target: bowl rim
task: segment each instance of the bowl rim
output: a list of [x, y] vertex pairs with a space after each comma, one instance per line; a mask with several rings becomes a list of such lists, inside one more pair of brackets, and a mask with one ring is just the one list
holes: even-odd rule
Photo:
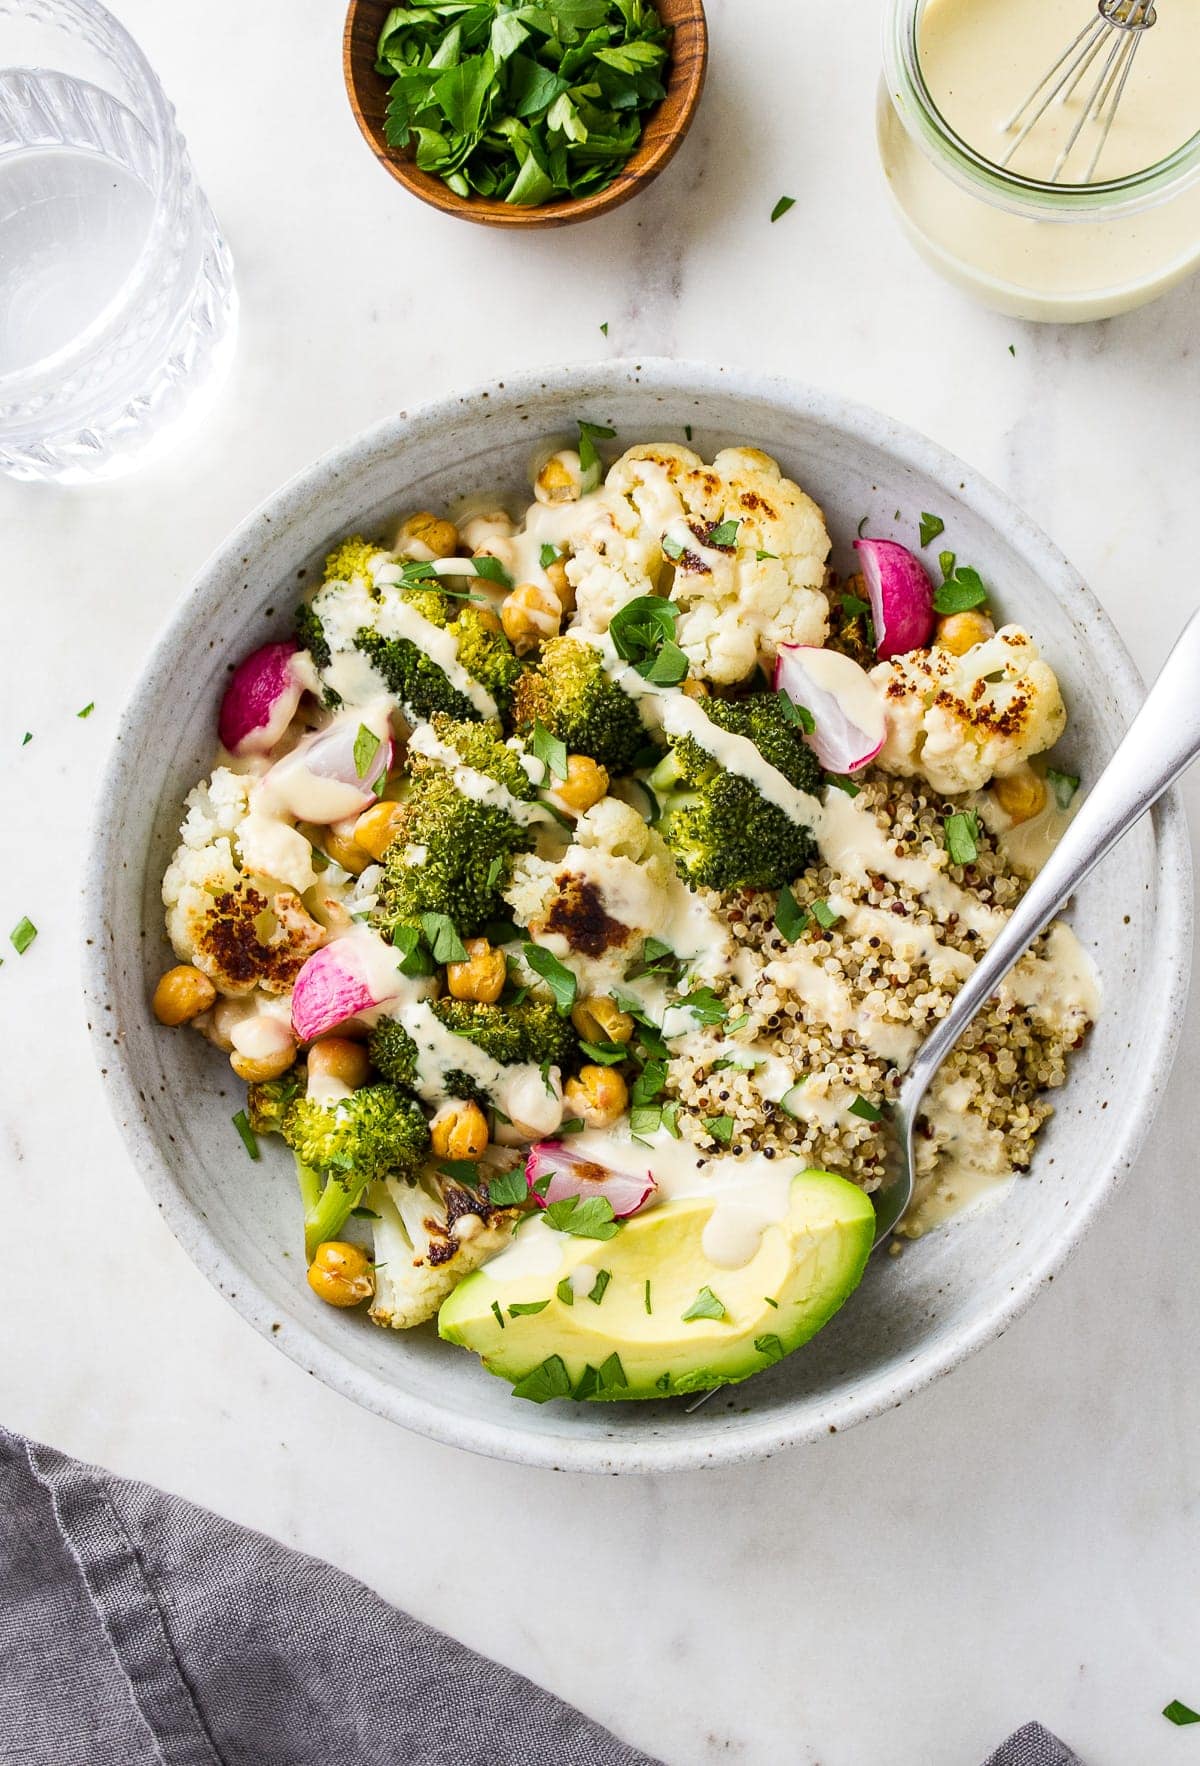
[[201, 1211], [178, 1188], [143, 1114], [137, 1076], [130, 1068], [123, 1038], [111, 1035], [111, 1001], [117, 995], [116, 957], [106, 933], [109, 897], [130, 874], [121, 850], [122, 818], [113, 812], [137, 786], [136, 768], [121, 734], [147, 715], [173, 651], [195, 622], [219, 610], [221, 578], [254, 553], [260, 535], [351, 470], [356, 459], [388, 447], [400, 451], [413, 430], [449, 419], [482, 399], [521, 405], [576, 386], [592, 400], [635, 386], [676, 400], [716, 398], [733, 389], [884, 448], [904, 465], [962, 487], [955, 493], [976, 515], [1036, 548], [1070, 586], [1118, 702], [1132, 715], [1144, 695], [1144, 683], [1106, 611], [1057, 547], [1006, 494], [924, 434], [865, 404], [773, 374], [666, 358], [628, 358], [506, 375], [396, 413], [336, 445], [263, 499], [207, 559], [163, 626], [123, 705], [117, 735], [100, 778], [84, 873], [81, 912], [83, 990], [93, 1052], [106, 1083], [109, 1105], [138, 1174], [189, 1258], [245, 1319], [300, 1366], [358, 1404], [425, 1437], [487, 1456], [546, 1469], [652, 1473], [734, 1465], [814, 1441], [885, 1412], [925, 1388], [1010, 1327], [1065, 1264], [1138, 1155], [1166, 1085], [1181, 1032], [1192, 961], [1191, 839], [1178, 786], [1153, 811], [1158, 869], [1155, 989], [1161, 1005], [1120, 1126], [1108, 1137], [1101, 1175], [1064, 1217], [1060, 1232], [998, 1305], [955, 1331], [945, 1342], [881, 1370], [844, 1395], [808, 1400], [793, 1425], [743, 1419], [737, 1431], [624, 1443], [617, 1437], [528, 1432], [519, 1423], [489, 1423], [410, 1395], [350, 1361], [277, 1309], [248, 1267], [218, 1242]]
[[[408, 192], [445, 215], [475, 224], [506, 229], [544, 229], [579, 223], [611, 212], [636, 196], [663, 171], [677, 153], [693, 123], [705, 85], [708, 56], [708, 29], [704, 0], [680, 0], [686, 15], [674, 23], [675, 30], [687, 29], [694, 39], [694, 53], [677, 63], [672, 55], [665, 97], [650, 110], [636, 148], [608, 186], [585, 196], [560, 199], [532, 208], [515, 207], [491, 198], [458, 196], [436, 176], [421, 170], [401, 152], [391, 150], [367, 118], [360, 95], [353, 59], [353, 34], [362, 0], [349, 0], [342, 36], [343, 77], [348, 100], [356, 125], [378, 164]], [[647, 143], [647, 127], [674, 99], [679, 107], [668, 131]]]

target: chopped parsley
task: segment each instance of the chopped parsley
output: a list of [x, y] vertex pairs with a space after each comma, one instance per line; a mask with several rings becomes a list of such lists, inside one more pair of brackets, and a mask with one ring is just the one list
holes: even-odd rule
[[420, 914], [419, 919], [424, 936], [434, 960], [437, 964], [467, 962], [468, 954], [453, 922], [447, 914], [427, 911]]
[[683, 556], [685, 548], [682, 542], [670, 535], [663, 535], [661, 542], [661, 547], [664, 554], [675, 563]]
[[[687, 675], [689, 666], [687, 658], [675, 640], [678, 611], [676, 605], [655, 594], [638, 597], [627, 603], [612, 619], [608, 628], [618, 655], [633, 666], [648, 681], [661, 686], [678, 685]], [[662, 544], [667, 551], [667, 540]]]
[[512, 1390], [514, 1396], [540, 1403], [556, 1398], [563, 1398], [571, 1396], [571, 1383], [565, 1363], [559, 1355], [550, 1356], [513, 1385]]
[[494, 1300], [491, 1304], [491, 1309], [501, 1329], [506, 1328], [502, 1310], [498, 1301]]
[[741, 524], [739, 519], [726, 519], [710, 530], [706, 543], [713, 548], [727, 550], [735, 547], [739, 528]]
[[644, 1285], [644, 1310], [647, 1315], [652, 1315], [653, 1310], [651, 1300], [651, 1281], [646, 1279]]
[[955, 812], [946, 818], [944, 826], [946, 849], [953, 865], [966, 866], [974, 863], [978, 856], [978, 837], [979, 829], [978, 818], [974, 812]]
[[581, 470], [585, 476], [594, 476], [598, 479], [601, 463], [595, 444], [597, 439], [612, 439], [615, 435], [615, 430], [611, 427], [580, 420], [578, 424], [579, 432], [578, 452]]
[[728, 1114], [723, 1114], [704, 1118], [705, 1127], [712, 1138], [721, 1144], [727, 1146], [731, 1143], [735, 1127], [735, 1118]]
[[1068, 809], [1080, 786], [1080, 778], [1053, 769], [1047, 768], [1045, 777], [1054, 794], [1056, 805], [1061, 812]]
[[700, 1319], [723, 1319], [727, 1316], [725, 1306], [707, 1284], [700, 1289], [695, 1299], [681, 1316], [684, 1323]]
[[875, 1123], [881, 1120], [883, 1113], [881, 1109], [871, 1103], [860, 1094], [849, 1107], [849, 1113], [871, 1123]]
[[95, 708], [95, 701], [89, 703], [75, 714], [79, 720], [85, 719], [89, 717]]
[[364, 724], [360, 724], [354, 741], [353, 752], [356, 773], [359, 779], [366, 779], [372, 763], [382, 744], [380, 738]]
[[764, 1302], [774, 1309], [778, 1309], [779, 1302], [771, 1296], [763, 1295]]
[[809, 709], [793, 700], [785, 690], [779, 689], [776, 694], [779, 709], [787, 720], [807, 734], [812, 734], [815, 729], [815, 717]]
[[548, 950], [531, 942], [526, 942], [523, 947], [523, 954], [526, 962], [551, 990], [560, 1016], [568, 1016], [575, 1002], [578, 986], [576, 975]]
[[23, 736], [21, 746], [27, 745], [33, 739], [32, 732], [26, 731]]
[[828, 783], [853, 798], [860, 794], [861, 787], [850, 778], [846, 776], [829, 773], [826, 777]]
[[398, 966], [401, 974], [411, 978], [431, 975], [434, 967], [432, 956], [422, 947], [422, 936], [419, 928], [402, 924], [393, 929], [392, 945], [402, 953], [402, 959]]
[[945, 523], [938, 515], [923, 511], [920, 518], [920, 544], [922, 548], [926, 547], [936, 538], [944, 532]]
[[785, 1352], [780, 1338], [773, 1334], [765, 1334], [754, 1338], [754, 1347], [764, 1358], [769, 1365], [779, 1361], [783, 1358]]
[[788, 942], [794, 942], [807, 926], [809, 917], [807, 910], [799, 906], [791, 889], [786, 886], [780, 890], [776, 908], [775, 923], [781, 936]]
[[841, 597], [841, 606], [844, 617], [848, 619], [853, 619], [870, 613], [870, 603], [853, 593], [844, 592]]
[[523, 1166], [516, 1166], [512, 1170], [496, 1174], [487, 1180], [487, 1190], [489, 1203], [494, 1207], [500, 1207], [517, 1205], [526, 1201], [528, 1194], [528, 1186]]
[[529, 748], [533, 755], [545, 765], [550, 775], [564, 782], [568, 778], [567, 753], [566, 744], [549, 732], [541, 722], [536, 720], [529, 741]]
[[10, 935], [10, 941], [18, 955], [23, 955], [37, 936], [37, 929], [33, 923], [27, 916], [23, 916], [14, 928]]
[[261, 1155], [256, 1135], [244, 1110], [240, 1110], [232, 1116], [232, 1121], [250, 1159], [257, 1162]]
[[608, 1286], [612, 1278], [611, 1271], [604, 1269], [599, 1269], [594, 1282], [587, 1296], [588, 1300], [597, 1305], [601, 1303]]
[[828, 902], [823, 899], [818, 899], [811, 904], [812, 915], [823, 929], [828, 930], [838, 924], [842, 916], [830, 906]]
[[601, 323], [599, 328], [604, 336], [607, 337], [609, 332], [609, 323], [606, 321]]
[[550, 1303], [548, 1298], [534, 1302], [520, 1302], [510, 1304], [508, 1308], [510, 1317], [530, 1316], [538, 1314], [546, 1308]]
[[1179, 1700], [1171, 1700], [1163, 1710], [1162, 1714], [1168, 1721], [1177, 1726], [1185, 1726], [1200, 1723], [1200, 1712], [1195, 1711]]
[[569, 1277], [564, 1277], [558, 1284], [556, 1288], [556, 1296], [561, 1303], [568, 1306], [573, 1306], [575, 1302], [575, 1292]]
[[608, 1241], [620, 1230], [620, 1223], [616, 1221], [611, 1203], [606, 1197], [595, 1196], [584, 1199], [576, 1194], [550, 1204], [544, 1211], [542, 1217], [550, 1228], [577, 1237]]
[[780, 197], [772, 209], [770, 217], [771, 223], [774, 223], [784, 216], [795, 204], [795, 199], [786, 195]]
[[933, 607], [939, 615], [950, 615], [970, 610], [987, 601], [987, 591], [978, 572], [970, 567], [957, 565], [952, 554], [946, 554], [951, 560], [951, 571], [934, 594]]
[[553, 544], [543, 543], [540, 549], [539, 560], [542, 570], [547, 570], [560, 559], [562, 554]]

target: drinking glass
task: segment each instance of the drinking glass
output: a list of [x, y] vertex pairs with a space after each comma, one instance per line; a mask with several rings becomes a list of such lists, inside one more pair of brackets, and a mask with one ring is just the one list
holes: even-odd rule
[[193, 171], [170, 105], [152, 69], [128, 33], [97, 0], [0, 0], [0, 470], [26, 480], [85, 482], [127, 471], [207, 404], [232, 354], [237, 316], [231, 257]]

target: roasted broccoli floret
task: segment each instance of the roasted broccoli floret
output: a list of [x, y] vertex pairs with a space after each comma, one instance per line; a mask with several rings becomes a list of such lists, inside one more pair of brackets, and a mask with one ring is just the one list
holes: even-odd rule
[[423, 913], [447, 914], [461, 937], [475, 936], [487, 921], [505, 916], [501, 892], [507, 880], [513, 855], [529, 849], [532, 843], [528, 829], [517, 824], [503, 809], [468, 798], [456, 788], [452, 775], [440, 766], [415, 763], [397, 832], [383, 862], [384, 868], [370, 920], [385, 936], [392, 937], [400, 925], [417, 925]]
[[513, 714], [517, 729], [525, 733], [538, 721], [572, 751], [588, 755], [614, 773], [626, 772], [649, 740], [635, 701], [609, 678], [596, 647], [568, 636], [554, 639], [543, 647], [537, 669], [524, 672], [518, 681], [513, 697]]
[[[671, 849], [680, 873], [691, 886], [727, 891], [743, 887], [778, 888], [798, 877], [815, 859], [818, 851], [811, 829], [765, 798], [748, 778], [723, 768], [695, 739], [686, 736], [673, 739], [670, 752], [648, 777], [662, 804], [663, 812], [658, 830]], [[774, 695], [757, 695], [740, 701], [708, 700], [703, 703], [711, 721], [752, 741], [763, 757], [795, 787], [816, 796], [824, 783], [819, 763]]]
[[537, 790], [523, 766], [518, 752], [505, 744], [500, 723], [494, 720], [483, 723], [457, 721], [442, 715], [436, 715], [431, 719], [434, 732], [439, 741], [453, 748], [465, 765], [497, 781], [513, 796], [522, 801], [536, 801]]
[[[482, 609], [432, 589], [409, 590], [405, 596], [420, 615], [449, 632], [455, 641], [458, 659], [463, 668], [491, 694], [501, 712], [507, 711], [522, 666], [502, 632], [493, 628]], [[452, 685], [440, 667], [408, 638], [386, 638], [366, 626], [356, 634], [355, 646], [368, 656], [384, 678], [391, 692], [419, 718], [441, 712], [457, 720], [477, 721], [481, 715], [468, 696]]]
[[517, 1063], [567, 1065], [578, 1052], [578, 1040], [570, 1020], [560, 1015], [552, 1001], [529, 997], [515, 1004], [485, 1004], [444, 997], [435, 1002], [433, 1010], [449, 1030], [470, 1040], [496, 1061], [506, 1065]]
[[293, 1106], [305, 1092], [306, 1076], [303, 1065], [295, 1064], [282, 1075], [273, 1079], [252, 1084], [248, 1089], [247, 1102], [248, 1117], [252, 1128], [259, 1134], [284, 1134], [286, 1120]]
[[416, 1079], [418, 1050], [414, 1040], [399, 1020], [385, 1017], [380, 1020], [371, 1031], [368, 1041], [368, 1052], [372, 1065], [387, 1082], [401, 1088], [412, 1088]]
[[321, 1243], [338, 1235], [367, 1184], [390, 1174], [414, 1178], [429, 1144], [429, 1127], [417, 1101], [390, 1084], [371, 1084], [338, 1102], [323, 1103], [306, 1096], [295, 1101], [285, 1118], [283, 1132], [296, 1157], [301, 1192], [305, 1205], [306, 1250], [310, 1260]]
[[303, 602], [297, 610], [294, 623], [295, 636], [299, 645], [311, 655], [318, 669], [328, 668], [332, 659], [332, 653], [319, 617], [308, 602]]

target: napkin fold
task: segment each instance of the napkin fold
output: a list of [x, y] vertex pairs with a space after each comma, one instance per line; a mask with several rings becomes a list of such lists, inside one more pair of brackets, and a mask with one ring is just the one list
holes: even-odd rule
[[[149, 1486], [118, 1478], [0, 1428], [0, 1764], [32, 1766], [399, 1766], [660, 1766], [543, 1689], [385, 1603], [362, 1584], [332, 1567]], [[1080, 1766], [1075, 1756], [1038, 1725], [1031, 1723], [991, 1756], [985, 1766]]]

